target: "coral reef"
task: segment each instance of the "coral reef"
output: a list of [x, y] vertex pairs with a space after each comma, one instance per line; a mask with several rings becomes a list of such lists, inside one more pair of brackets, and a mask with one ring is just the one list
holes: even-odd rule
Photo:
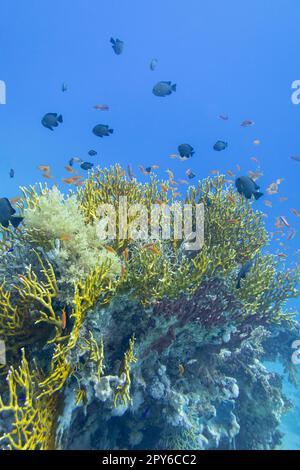
[[[17, 205], [25, 221], [18, 229], [0, 227], [0, 339], [5, 341], [8, 364], [0, 369], [0, 448], [21, 450], [50, 449], [271, 449], [279, 447], [282, 437], [279, 428], [281, 418], [292, 406], [282, 391], [282, 377], [267, 370], [264, 360], [281, 361], [290, 380], [295, 383], [296, 374], [292, 364], [290, 344], [299, 337], [300, 327], [291, 314], [285, 311], [285, 301], [298, 295], [299, 268], [284, 270], [264, 249], [268, 240], [261, 213], [254, 210], [252, 204], [234, 191], [223, 176], [206, 179], [188, 190], [183, 202], [192, 206], [202, 203], [205, 210], [204, 247], [194, 251], [186, 249], [186, 241], [177, 238], [172, 228], [170, 240], [153, 237], [146, 241], [132, 236], [101, 239], [98, 232], [106, 230], [98, 210], [101, 203], [115, 208], [115, 226], [120, 229], [119, 199], [126, 197], [128, 204], [143, 204], [150, 211], [152, 205], [176, 204], [170, 181], [159, 181], [153, 176], [147, 185], [128, 179], [120, 167], [97, 169], [77, 191], [64, 196], [57, 187], [39, 185], [22, 190], [23, 197]], [[238, 290], [235, 282], [241, 265], [252, 259], [252, 267]], [[128, 226], [137, 217], [130, 214], [127, 221]], [[160, 231], [165, 222], [159, 217]]]

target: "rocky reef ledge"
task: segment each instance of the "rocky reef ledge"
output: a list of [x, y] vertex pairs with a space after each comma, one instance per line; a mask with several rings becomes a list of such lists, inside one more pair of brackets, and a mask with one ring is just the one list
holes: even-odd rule
[[[254, 203], [237, 194], [224, 176], [208, 178], [189, 188], [181, 201], [174, 189], [175, 181], [159, 181], [153, 176], [147, 185], [127, 177], [119, 166], [94, 171], [83, 186], [65, 196], [56, 186], [38, 185], [22, 189], [22, 196], [16, 206], [24, 221], [17, 229], [0, 227], [0, 339], [5, 343], [7, 364], [0, 366], [0, 448], [21, 450], [76, 449], [276, 449], [283, 439], [279, 429], [281, 417], [293, 406], [282, 392], [282, 377], [263, 366], [265, 360], [282, 361], [287, 378], [295, 384], [295, 367], [291, 361], [293, 341], [300, 338], [300, 326], [285, 308], [286, 300], [298, 296], [299, 266], [285, 268], [266, 248], [268, 241], [262, 213], [254, 210]], [[103, 203], [116, 207], [116, 227], [119, 223], [118, 206], [121, 197], [126, 197], [129, 204], [141, 204], [150, 209], [151, 205], [204, 204], [204, 247], [195, 251], [187, 250], [186, 241], [175, 238], [140, 240], [129, 237], [103, 240], [98, 237], [102, 222], [97, 208]], [[242, 266], [252, 262], [246, 276], [240, 276]]]

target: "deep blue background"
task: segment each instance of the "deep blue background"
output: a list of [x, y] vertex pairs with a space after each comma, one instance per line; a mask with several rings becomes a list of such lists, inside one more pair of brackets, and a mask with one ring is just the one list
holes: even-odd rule
[[[41, 179], [37, 169], [38, 164], [50, 165], [56, 182], [67, 175], [63, 167], [73, 155], [104, 166], [117, 162], [126, 165], [130, 162], [138, 173], [137, 165], [159, 164], [159, 176], [166, 176], [165, 169], [173, 168], [176, 179], [184, 178], [186, 169], [191, 168], [201, 179], [214, 169], [236, 171], [236, 164], [240, 164], [242, 175], [257, 166], [249, 158], [255, 155], [260, 161], [264, 176], [258, 180], [263, 189], [278, 178], [284, 178], [279, 195], [268, 197], [273, 203], [273, 209], [267, 208], [261, 199], [255, 206], [268, 214], [266, 224], [273, 231], [276, 217], [284, 214], [298, 231], [300, 219], [290, 214], [290, 207], [300, 210], [299, 191], [300, 162], [290, 161], [290, 156], [299, 154], [300, 107], [291, 103], [291, 83], [300, 77], [300, 4], [298, 0], [207, 1], [195, 0], [154, 0], [148, 1], [124, 0], [2, 0], [0, 8], [0, 78], [7, 84], [7, 104], [0, 107], [0, 196], [18, 196], [18, 186], [31, 184]], [[171, 160], [168, 155], [175, 152], [179, 143], [189, 142], [197, 150], [193, 159], [185, 162]], [[152, 87], [158, 80], [170, 80], [177, 85], [177, 92], [166, 98], [157, 98], [152, 93]], [[47, 112], [63, 113], [64, 123], [53, 133], [41, 126], [41, 118]], [[112, 136], [100, 140], [90, 132], [96, 123], [108, 123], [115, 131]], [[298, 234], [286, 247], [276, 246], [278, 252], [286, 250], [290, 261], [294, 261], [300, 238]], [[120, 38], [126, 43], [122, 56], [115, 55], [109, 42], [111, 36]], [[230, 147], [224, 152], [216, 152], [211, 148], [217, 139], [228, 141]], [[92, 108], [97, 103], [110, 105], [110, 112], [97, 111]], [[255, 126], [245, 129], [239, 125], [243, 119], [255, 120]], [[153, 73], [148, 65], [153, 57], [159, 59], [157, 68]], [[86, 154], [92, 147], [100, 153], [93, 159]], [[63, 81], [68, 83], [68, 91], [62, 94], [61, 87]], [[9, 179], [9, 168], [15, 168], [15, 179]], [[218, 118], [222, 112], [230, 116], [226, 122]], [[280, 203], [279, 196], [288, 196], [288, 202]], [[262, 142], [259, 146], [252, 145], [255, 138]]]

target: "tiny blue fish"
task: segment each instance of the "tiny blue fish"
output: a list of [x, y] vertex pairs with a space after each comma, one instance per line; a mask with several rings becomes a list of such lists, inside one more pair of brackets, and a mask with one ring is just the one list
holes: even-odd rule
[[124, 42], [119, 39], [115, 39], [111, 38], [110, 41], [112, 45], [112, 47], [116, 55], [118, 55], [122, 54], [124, 47]]
[[154, 71], [156, 69], [158, 61], [157, 59], [152, 59], [150, 63], [150, 67], [151, 71]]

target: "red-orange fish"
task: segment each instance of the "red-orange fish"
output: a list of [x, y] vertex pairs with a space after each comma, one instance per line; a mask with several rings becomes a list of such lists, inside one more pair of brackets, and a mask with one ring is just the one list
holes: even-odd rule
[[38, 170], [42, 171], [43, 172], [47, 172], [47, 174], [50, 170], [50, 166], [44, 165], [40, 165], [39, 167], [38, 165]]
[[66, 165], [65, 168], [68, 172], [73, 173], [75, 173], [75, 171], [73, 167], [69, 165]]
[[61, 325], [63, 330], [65, 330], [67, 325], [67, 316], [65, 308], [62, 309], [61, 318]]
[[297, 209], [293, 208], [291, 208], [291, 213], [297, 217], [300, 217], [300, 214]]

